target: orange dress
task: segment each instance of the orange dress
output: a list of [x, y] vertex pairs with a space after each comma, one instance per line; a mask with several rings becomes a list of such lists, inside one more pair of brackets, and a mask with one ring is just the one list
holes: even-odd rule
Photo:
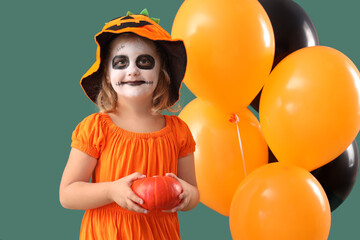
[[[76, 128], [73, 133], [71, 147], [78, 149], [98, 159], [91, 181], [95, 183], [113, 181], [129, 175], [135, 172], [139, 172], [147, 176], [162, 175], [171, 172], [177, 174], [177, 160], [195, 151], [195, 142], [187, 125], [178, 117], [165, 115], [166, 125], [163, 129], [152, 133], [136, 133], [127, 131], [116, 126], [108, 115], [103, 113], [95, 113], [84, 119]], [[180, 231], [177, 213], [151, 212], [144, 214], [127, 210], [114, 203], [99, 208], [86, 210], [81, 225], [80, 240], [101, 240], [121, 240], [159, 240], [163, 239], [170, 240], [180, 239]]]

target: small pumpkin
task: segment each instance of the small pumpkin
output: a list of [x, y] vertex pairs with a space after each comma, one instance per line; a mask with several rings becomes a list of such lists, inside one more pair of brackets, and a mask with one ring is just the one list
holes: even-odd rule
[[153, 177], [148, 177], [140, 179], [134, 181], [131, 187], [134, 192], [141, 198], [143, 199], [144, 203], [140, 205], [144, 208], [150, 211], [154, 211], [169, 210], [177, 206], [180, 202], [179, 195], [181, 194], [182, 190], [181, 184], [175, 179], [171, 177], [165, 176], [155, 176]]

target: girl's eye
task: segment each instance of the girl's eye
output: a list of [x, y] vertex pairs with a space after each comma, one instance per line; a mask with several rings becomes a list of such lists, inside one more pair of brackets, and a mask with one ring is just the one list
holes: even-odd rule
[[126, 69], [124, 68], [128, 67], [129, 63], [129, 59], [128, 57], [124, 55], [119, 55], [121, 56], [116, 56], [113, 58], [112, 65], [113, 69]]
[[137, 57], [136, 62], [136, 66], [141, 69], [149, 70], [154, 68], [155, 64], [155, 61], [153, 57], [149, 55], [145, 54], [146, 55], [141, 55]]

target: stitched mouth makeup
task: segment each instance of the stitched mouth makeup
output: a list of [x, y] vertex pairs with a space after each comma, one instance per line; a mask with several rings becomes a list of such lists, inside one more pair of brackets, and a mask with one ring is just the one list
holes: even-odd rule
[[147, 81], [139, 80], [137, 81], [133, 81], [121, 82], [117, 82], [116, 85], [117, 86], [129, 85], [130, 86], [139, 86], [144, 84], [148, 85], [152, 85], [153, 83], [153, 81]]

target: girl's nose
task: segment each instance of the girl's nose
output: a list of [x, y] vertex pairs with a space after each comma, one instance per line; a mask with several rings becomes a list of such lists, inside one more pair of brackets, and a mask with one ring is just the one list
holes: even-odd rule
[[128, 76], [135, 76], [139, 75], [140, 71], [139, 73], [139, 68], [135, 65], [137, 64], [130, 64], [130, 66], [128, 68]]

